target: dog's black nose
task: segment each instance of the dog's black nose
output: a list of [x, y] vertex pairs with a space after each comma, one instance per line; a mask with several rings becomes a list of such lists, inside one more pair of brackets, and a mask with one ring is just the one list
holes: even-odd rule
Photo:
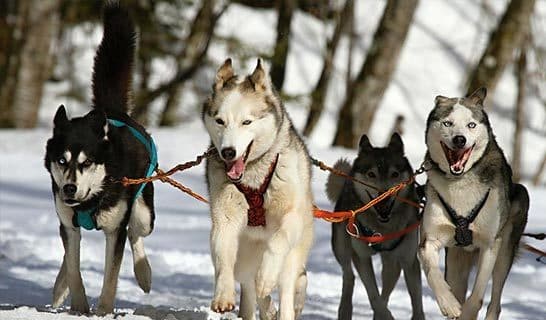
[[70, 197], [74, 196], [77, 190], [77, 186], [74, 184], [67, 184], [63, 186], [63, 191], [65, 195]]
[[236, 154], [236, 150], [234, 148], [228, 147], [229, 148], [224, 148], [221, 150], [221, 154], [224, 159], [228, 161], [233, 160]]
[[461, 135], [458, 135], [454, 137], [452, 141], [453, 141], [454, 146], [458, 148], [462, 148], [464, 147], [466, 143], [466, 139], [465, 137]]

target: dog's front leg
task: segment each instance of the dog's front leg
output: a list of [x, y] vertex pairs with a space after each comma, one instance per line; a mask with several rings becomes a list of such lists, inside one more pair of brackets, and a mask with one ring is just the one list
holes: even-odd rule
[[224, 220], [220, 223], [215, 222], [213, 218], [213, 224], [211, 232], [211, 253], [215, 271], [215, 292], [211, 307], [213, 311], [221, 313], [231, 311], [235, 308], [235, 289], [234, 268], [237, 254], [239, 238], [239, 232], [235, 222], [228, 219]]
[[117, 283], [127, 235], [126, 227], [120, 227], [113, 231], [105, 232], [106, 239], [105, 262], [103, 285], [96, 314], [102, 316], [113, 312]]
[[497, 238], [491, 247], [484, 248], [480, 248], [478, 266], [476, 278], [472, 292], [470, 296], [463, 306], [462, 314], [460, 318], [461, 320], [472, 319], [476, 319], [479, 311], [483, 303], [483, 299], [488, 282], [490, 278], [497, 259], [498, 253], [502, 240], [501, 238]]
[[441, 311], [443, 315], [449, 318], [458, 318], [461, 314], [461, 305], [452, 292], [449, 286], [445, 280], [439, 266], [439, 251], [445, 247], [444, 243], [437, 239], [426, 238], [426, 234], [419, 250], [419, 255], [428, 283], [435, 295]]
[[71, 296], [71, 312], [80, 313], [89, 313], [89, 306], [87, 300], [86, 295], [81, 276], [80, 267], [80, 242], [81, 238], [80, 229], [76, 228], [63, 226], [60, 230], [61, 236], [65, 250], [64, 262], [66, 265], [66, 271], [68, 278], [68, 285]]

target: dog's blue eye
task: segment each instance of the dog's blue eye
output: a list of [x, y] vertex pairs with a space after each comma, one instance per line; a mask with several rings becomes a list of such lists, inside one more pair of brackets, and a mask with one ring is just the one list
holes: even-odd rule
[[65, 165], [67, 162], [65, 158], [60, 158], [58, 161], [59, 164], [61, 165]]
[[249, 125], [253, 122], [250, 120], [246, 120], [241, 123], [244, 125]]
[[476, 127], [476, 123], [474, 122], [469, 122], [467, 126], [472, 129]]
[[445, 121], [441, 123], [446, 127], [450, 127], [454, 124], [450, 121]]
[[226, 124], [225, 123], [222, 119], [219, 118], [215, 120], [217, 124], [222, 125]]

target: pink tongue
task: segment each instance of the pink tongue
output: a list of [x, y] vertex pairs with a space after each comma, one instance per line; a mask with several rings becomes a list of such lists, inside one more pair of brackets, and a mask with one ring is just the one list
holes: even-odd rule
[[239, 179], [244, 171], [245, 169], [245, 165], [243, 157], [242, 157], [227, 165], [227, 171], [226, 173], [230, 179], [235, 180]]
[[456, 157], [458, 158], [458, 161], [455, 163], [451, 165], [452, 170], [456, 172], [459, 172], [463, 170], [464, 169], [464, 165], [468, 159], [470, 151], [471, 150], [467, 149], [465, 150], [461, 150], [457, 151]]

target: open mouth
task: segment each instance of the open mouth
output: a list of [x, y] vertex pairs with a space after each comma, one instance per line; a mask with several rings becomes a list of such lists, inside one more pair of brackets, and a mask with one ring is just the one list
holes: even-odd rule
[[474, 145], [468, 148], [464, 149], [452, 150], [446, 145], [442, 142], [440, 142], [447, 160], [450, 168], [451, 173], [454, 175], [461, 175], [464, 171], [465, 166], [469, 158], [474, 147]]
[[74, 199], [65, 199], [64, 202], [66, 205], [71, 207], [76, 206], [80, 204], [80, 201], [78, 201]]
[[[392, 209], [394, 204], [394, 200], [389, 198], [387, 198], [373, 206], [377, 213], [378, 222], [385, 223], [389, 222]], [[371, 200], [375, 198], [367, 191], [366, 191]]]
[[243, 155], [237, 159], [229, 162], [225, 162], [226, 172], [227, 176], [232, 182], [236, 183], [241, 181], [243, 177], [246, 164], [251, 148], [253, 141], [251, 141]]

